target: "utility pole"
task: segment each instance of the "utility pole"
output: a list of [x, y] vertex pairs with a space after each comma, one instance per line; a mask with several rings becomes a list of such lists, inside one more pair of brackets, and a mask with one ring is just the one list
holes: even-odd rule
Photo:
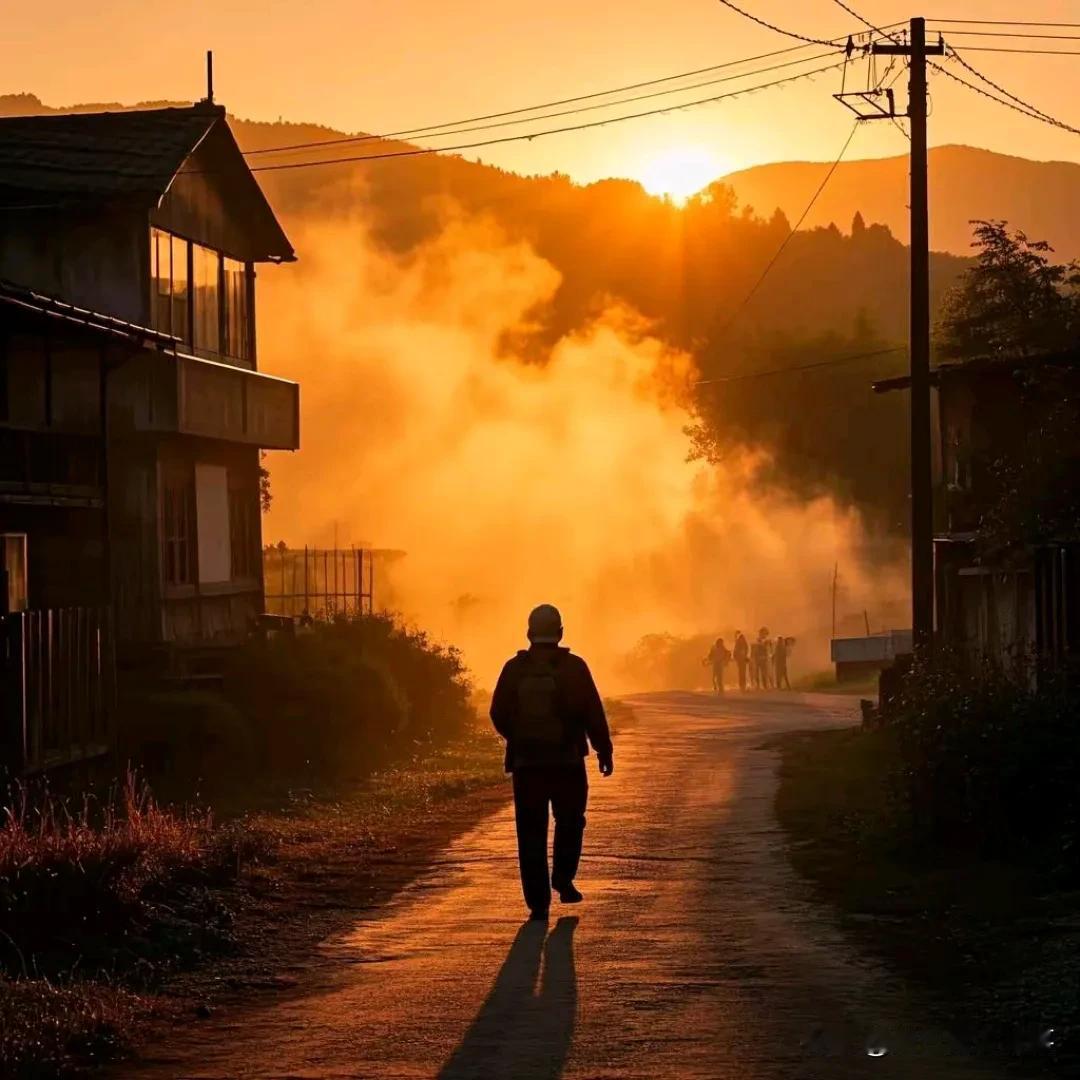
[[934, 609], [933, 501], [931, 455], [929, 260], [927, 169], [927, 55], [944, 55], [944, 42], [927, 46], [924, 18], [911, 18], [909, 43], [877, 42], [871, 47], [875, 54], [907, 56], [910, 61], [908, 116], [911, 130], [910, 181], [910, 383], [911, 557], [913, 635], [916, 652], [933, 646]]

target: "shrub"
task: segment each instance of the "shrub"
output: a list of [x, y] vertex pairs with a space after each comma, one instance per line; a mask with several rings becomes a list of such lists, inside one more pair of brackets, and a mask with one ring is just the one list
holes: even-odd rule
[[939, 842], [973, 845], [990, 855], [1013, 855], [1022, 850], [1044, 854], [1064, 867], [1074, 852], [1080, 826], [1080, 728], [1077, 724], [1078, 695], [1066, 679], [1032, 688], [1030, 681], [1009, 677], [996, 667], [967, 668], [945, 656], [933, 662], [918, 661], [903, 681], [888, 721], [896, 733], [899, 752], [894, 779], [910, 818], [910, 830]]
[[226, 676], [226, 698], [251, 719], [263, 766], [276, 772], [295, 773], [298, 765], [321, 774], [344, 774], [369, 771], [416, 744], [444, 740], [460, 732], [472, 712], [469, 705], [470, 685], [459, 652], [433, 643], [423, 632], [408, 629], [392, 617], [379, 615], [319, 622], [295, 633], [249, 643], [234, 656]]
[[[244, 857], [253, 853], [249, 837], [240, 825], [218, 830], [207, 813], [174, 811], [159, 806], [145, 785], [129, 773], [124, 786], [101, 804], [87, 797], [74, 813], [65, 802], [47, 793], [35, 798], [23, 785], [14, 788], [0, 820], [0, 970], [23, 975], [61, 970], [72, 960], [72, 941], [77, 941], [84, 966], [110, 966], [154, 958], [153, 932], [169, 923], [175, 931], [181, 908], [187, 907], [189, 930], [198, 930], [192, 919], [205, 920], [209, 913], [197, 886], [234, 877]], [[155, 904], [166, 891], [172, 894], [168, 910], [157, 911]], [[174, 894], [185, 885], [192, 888], [185, 902]], [[182, 947], [173, 933], [165, 949]]]

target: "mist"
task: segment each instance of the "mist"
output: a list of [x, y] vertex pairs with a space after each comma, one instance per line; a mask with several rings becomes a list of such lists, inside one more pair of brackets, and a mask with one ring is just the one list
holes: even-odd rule
[[379, 570], [375, 600], [463, 650], [480, 686], [491, 686], [501, 664], [524, 640], [525, 618], [533, 605], [549, 601], [563, 610], [567, 644], [591, 660], [603, 691], [633, 689], [635, 679], [620, 660], [644, 634], [750, 633], [760, 626], [798, 638], [794, 671], [826, 668], [832, 568], [843, 566], [845, 597], [883, 619], [904, 610], [902, 568], [865, 570], [861, 554], [869, 542], [859, 517], [826, 495], [804, 501], [758, 482], [769, 449], [748, 448], [719, 469], [687, 460], [695, 359], [665, 343], [642, 317], [622, 304], [598, 299], [592, 315], [554, 345], [544, 363], [524, 360], [512, 346], [538, 324], [560, 285], [559, 273], [527, 244], [510, 238], [493, 222], [447, 209], [438, 234], [407, 255], [392, 254], [373, 242], [363, 217], [289, 223], [301, 262], [261, 274], [260, 339], [265, 370], [302, 381], [302, 451], [270, 456], [274, 501], [263, 530], [266, 541], [300, 545], [360, 544], [406, 553]]

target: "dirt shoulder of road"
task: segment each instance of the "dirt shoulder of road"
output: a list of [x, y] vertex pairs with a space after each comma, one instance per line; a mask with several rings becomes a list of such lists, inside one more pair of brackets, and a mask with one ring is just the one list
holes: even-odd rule
[[145, 998], [144, 1020], [126, 1033], [135, 1057], [141, 1046], [169, 1038], [172, 1032], [226, 1009], [238, 1008], [264, 995], [279, 995], [294, 990], [318, 960], [317, 944], [352, 924], [358, 913], [385, 902], [419, 873], [434, 854], [503, 805], [511, 792], [502, 770], [501, 744], [489, 735], [478, 734], [441, 749], [429, 758], [378, 773], [348, 792], [321, 795], [310, 791], [294, 792], [290, 806], [248, 816], [249, 827], [267, 840], [268, 855], [252, 863], [217, 898], [230, 915], [231, 939], [228, 949], [193, 966], [170, 974]]
[[791, 863], [837, 911], [845, 927], [900, 974], [915, 979], [925, 990], [941, 1021], [972, 1049], [1025, 1076], [1078, 1076], [1080, 1067], [1080, 896], [1053, 890], [1031, 867], [989, 862], [951, 852], [912, 852], [890, 838], [888, 774], [890, 747], [887, 733], [853, 730], [795, 733], [775, 740], [781, 756], [776, 813], [788, 836]]
[[[322, 962], [316, 945], [353, 925], [359, 912], [380, 906], [423, 871], [433, 855], [507, 803], [512, 791], [503, 769], [503, 743], [481, 723], [476, 732], [426, 757], [377, 774], [348, 792], [326, 795], [297, 791], [289, 807], [246, 816], [253, 831], [269, 839], [270, 856], [251, 864], [219, 899], [231, 915], [231, 943], [228, 950], [188, 969], [168, 975], [148, 1001], [144, 1020], [128, 1033], [134, 1057], [142, 1046], [168, 1039], [174, 1032], [226, 1009], [240, 1008], [262, 997], [295, 992]], [[635, 721], [634, 713], [625, 703], [605, 701], [614, 738]]]

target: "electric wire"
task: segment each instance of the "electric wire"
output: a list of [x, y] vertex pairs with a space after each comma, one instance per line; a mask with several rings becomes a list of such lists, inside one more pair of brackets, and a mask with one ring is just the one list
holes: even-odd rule
[[[662, 89], [615, 100], [533, 115], [516, 120], [498, 120], [494, 122], [456, 128], [452, 130], [429, 133], [426, 137], [454, 136], [501, 128], [583, 113], [694, 90], [756, 76], [802, 64], [818, 61], [829, 57], [832, 53], [819, 53], [812, 56], [804, 57], [743, 73], [727, 75], [674, 88]], [[386, 138], [381, 136], [366, 136], [353, 139], [325, 141], [306, 145], [302, 144], [287, 148], [290, 152], [302, 150], [316, 150], [320, 147], [334, 143], [360, 141], [375, 138]], [[285, 152], [286, 148], [281, 148], [276, 152]], [[252, 151], [252, 155], [265, 151]]]
[[837, 169], [851, 144], [859, 127], [859, 121], [856, 120], [838, 154], [793, 227], [789, 231], [752, 286], [726, 321], [717, 336], [721, 339], [725, 337], [738, 318], [747, 307], [781, 257], [791, 241], [804, 222]]
[[[371, 141], [396, 139], [433, 133], [445, 128], [457, 128], [462, 125], [500, 119], [595, 99], [709, 73], [805, 50], [807, 45], [803, 44], [671, 75], [641, 81], [606, 90], [577, 95], [504, 111], [483, 114], [446, 122], [375, 134], [366, 134], [268, 147], [245, 151], [246, 157], [319, 147]], [[828, 44], [839, 47], [845, 39], [839, 38]], [[533, 118], [524, 116], [523, 123]]]
[[1010, 26], [1063, 28], [1080, 29], [1080, 22], [1025, 21], [1009, 20], [961, 19], [935, 18], [931, 21], [936, 23], [971, 25]]
[[694, 385], [726, 384], [750, 379], [789, 374], [804, 371], [836, 366], [861, 360], [907, 351], [907, 346], [894, 346], [886, 348], [814, 362], [802, 365], [743, 373], [725, 377], [697, 380]]
[[1080, 135], [1080, 129], [1072, 126], [1045, 112], [1029, 102], [1013, 93], [984, 74], [960, 56], [955, 48], [950, 47], [949, 54], [954, 59], [969, 72], [1003, 96], [1045, 122], [1059, 128]]
[[1071, 132], [1080, 134], [1080, 129], [1074, 128], [1059, 121], [1049, 119], [1040, 113], [1031, 111], [1012, 101], [997, 96], [958, 75], [947, 68], [928, 61], [928, 66], [978, 94], [996, 103], [1019, 113], [1024, 116]]
[[1080, 55], [1080, 50], [1064, 50], [998, 47], [984, 46], [964, 46], [964, 52], [1003, 53], [1025, 55], [1041, 55], [1074, 56]]
[[834, 2], [848, 14], [855, 18], [870, 30], [895, 42], [899, 40], [892, 34], [885, 32], [890, 28], [881, 29], [870, 22], [858, 12], [842, 0], [834, 0]]
[[[1080, 35], [1074, 35], [1006, 32], [1000, 31], [976, 31], [951, 29], [947, 31], [953, 36], [993, 37], [998, 38], [1063, 41], [1071, 41], [1080, 40]], [[835, 0], [838, 4], [840, 0]]]
[[753, 14], [741, 8], [730, 0], [718, 0], [719, 3], [747, 19], [761, 26], [787, 37], [808, 43], [822, 45], [832, 45], [831, 41], [808, 36], [792, 31], [787, 30]]
[[317, 167], [366, 161], [413, 157], [474, 149], [520, 141], [527, 141], [546, 136], [596, 128], [615, 123], [654, 116], [722, 101], [788, 84], [803, 79], [812, 78], [825, 72], [839, 69], [843, 65], [841, 61], [760, 84], [709, 97], [653, 109], [533, 132], [510, 135], [441, 147], [415, 147], [403, 150], [364, 155], [350, 155], [342, 157], [254, 166], [251, 172], [265, 172]]

